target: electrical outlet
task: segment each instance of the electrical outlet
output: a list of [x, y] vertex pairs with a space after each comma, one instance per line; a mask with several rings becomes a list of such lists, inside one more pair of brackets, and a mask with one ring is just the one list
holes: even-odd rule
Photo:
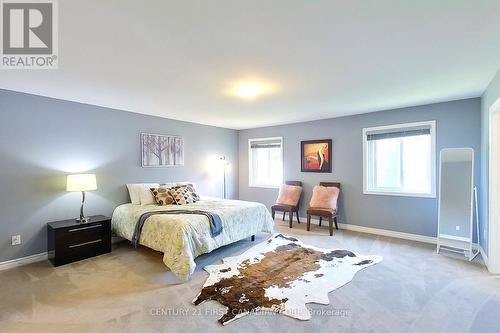
[[460, 231], [460, 226], [456, 226], [456, 231]]
[[21, 244], [21, 235], [14, 235], [16, 236], [12, 236], [12, 246], [19, 245]]

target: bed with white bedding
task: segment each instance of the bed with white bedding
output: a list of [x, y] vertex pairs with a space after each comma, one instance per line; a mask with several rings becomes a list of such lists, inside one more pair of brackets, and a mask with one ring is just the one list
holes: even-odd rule
[[194, 259], [201, 254], [208, 253], [220, 247], [246, 238], [261, 232], [273, 233], [274, 223], [269, 212], [265, 206], [259, 203], [235, 200], [226, 200], [214, 198], [203, 197], [200, 201], [186, 205], [169, 205], [163, 206], [126, 204], [118, 206], [113, 213], [112, 222], [112, 230], [117, 236], [132, 240], [135, 227], [141, 215], [146, 212], [182, 209], [207, 211], [219, 215], [222, 221], [222, 232], [215, 237], [211, 236], [210, 225], [206, 216], [200, 215], [155, 215], [148, 217], [143, 226], [139, 240], [139, 244], [164, 253], [163, 260], [164, 264], [180, 279], [186, 281], [194, 271], [196, 266]]

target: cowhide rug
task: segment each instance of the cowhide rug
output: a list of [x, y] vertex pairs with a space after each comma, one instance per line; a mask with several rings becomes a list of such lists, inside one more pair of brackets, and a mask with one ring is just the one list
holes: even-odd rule
[[192, 302], [196, 305], [208, 300], [215, 300], [227, 307], [227, 311], [218, 321], [224, 325], [240, 317], [256, 311], [271, 311], [284, 314], [302, 320], [307, 320], [311, 318], [310, 313], [306, 307], [306, 303], [312, 303], [329, 304], [328, 293], [351, 281], [357, 271], [382, 261], [381, 256], [362, 256], [347, 250], [331, 249], [324, 249], [304, 244], [296, 238], [280, 234], [272, 236], [267, 242], [260, 243], [238, 256], [224, 258], [222, 264], [206, 266], [205, 270], [210, 274], [200, 293]]

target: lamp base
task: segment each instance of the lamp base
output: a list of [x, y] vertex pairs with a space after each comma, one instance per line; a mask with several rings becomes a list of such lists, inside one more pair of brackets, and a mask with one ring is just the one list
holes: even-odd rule
[[90, 218], [88, 217], [85, 217], [81, 218], [77, 218], [76, 221], [81, 224], [87, 223], [90, 222]]

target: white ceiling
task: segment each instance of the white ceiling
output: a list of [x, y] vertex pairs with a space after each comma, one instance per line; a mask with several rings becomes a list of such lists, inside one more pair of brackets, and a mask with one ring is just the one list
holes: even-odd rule
[[[480, 96], [500, 66], [500, 0], [417, 0], [411, 1], [391, 0], [338, 1], [330, 0], [213, 0], [145, 1], [101, 0], [59, 0], [59, 70], [0, 70], [0, 88], [19, 91], [165, 117], [238, 129], [333, 117], [436, 102]], [[253, 100], [242, 100], [226, 94], [228, 82], [247, 78], [263, 80], [279, 87], [275, 93]]]

